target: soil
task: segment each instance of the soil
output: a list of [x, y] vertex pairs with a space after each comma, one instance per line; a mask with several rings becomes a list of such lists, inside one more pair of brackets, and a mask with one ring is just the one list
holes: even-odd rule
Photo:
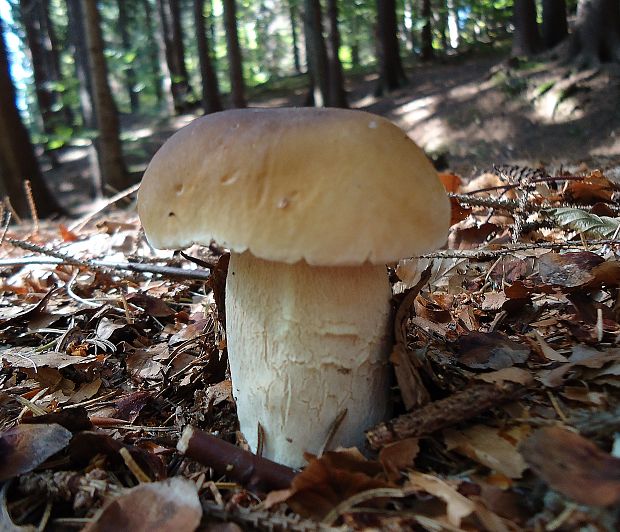
[[[578, 171], [580, 167], [601, 168], [611, 178], [620, 180], [620, 65], [607, 65], [596, 71], [575, 71], [558, 63], [543, 61], [522, 62], [506, 61], [502, 55], [448, 58], [438, 63], [409, 67], [410, 85], [383, 97], [373, 95], [378, 81], [375, 73], [347, 76], [350, 106], [386, 116], [398, 124], [437, 161], [437, 165], [469, 178], [491, 168], [493, 164], [517, 164], [545, 168], [552, 173], [560, 169]], [[172, 133], [199, 115], [198, 111], [164, 120], [156, 117], [122, 116], [124, 146], [132, 176], [137, 181], [155, 151]], [[63, 203], [76, 214], [93, 207], [85, 196], [90, 189], [88, 148], [83, 145], [61, 149], [59, 157], [60, 167], [45, 169], [55, 191], [61, 195]], [[254, 90], [249, 105], [258, 106], [303, 105], [306, 93], [304, 77], [300, 76]]]

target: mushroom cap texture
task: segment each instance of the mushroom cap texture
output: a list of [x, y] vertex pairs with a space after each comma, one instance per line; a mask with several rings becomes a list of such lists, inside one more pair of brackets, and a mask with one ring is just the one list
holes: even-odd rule
[[450, 217], [449, 201], [432, 165], [423, 152], [402, 130], [384, 118], [361, 111], [334, 109], [280, 108], [231, 110], [199, 118], [174, 134], [155, 155], [144, 174], [138, 197], [138, 211], [148, 239], [155, 248], [180, 248], [214, 241], [236, 252], [250, 251], [253, 255], [268, 260], [292, 263], [303, 260], [312, 265], [354, 265], [364, 263], [383, 264], [436, 249], [446, 241]]

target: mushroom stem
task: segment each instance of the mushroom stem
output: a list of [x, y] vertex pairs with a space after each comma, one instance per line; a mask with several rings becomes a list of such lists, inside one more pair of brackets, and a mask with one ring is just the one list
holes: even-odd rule
[[288, 264], [263, 260], [246, 252], [231, 255], [226, 287], [227, 337], [231, 374], [241, 430], [253, 451], [257, 450], [259, 422], [264, 431], [263, 456], [292, 467], [304, 465], [303, 452], [320, 453], [337, 418], [346, 409], [346, 414], [331, 439], [331, 446], [363, 446], [364, 430], [385, 419], [389, 412], [389, 371], [387, 363], [390, 345], [389, 324], [391, 291], [385, 267], [367, 264], [351, 267], [315, 267], [303, 262]]

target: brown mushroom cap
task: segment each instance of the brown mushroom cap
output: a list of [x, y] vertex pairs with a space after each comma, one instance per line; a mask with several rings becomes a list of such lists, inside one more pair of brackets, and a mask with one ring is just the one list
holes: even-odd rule
[[173, 135], [156, 154], [145, 172], [139, 194], [138, 209], [148, 239], [156, 248], [184, 248], [194, 243], [207, 244], [213, 240], [235, 252], [249, 251], [256, 256], [267, 260], [294, 263], [302, 259], [313, 265], [354, 265], [364, 263], [383, 264], [436, 249], [445, 242], [450, 216], [448, 199], [433, 167], [421, 149], [399, 128], [384, 118], [364, 112], [338, 109], [281, 108], [232, 110], [199, 118]]

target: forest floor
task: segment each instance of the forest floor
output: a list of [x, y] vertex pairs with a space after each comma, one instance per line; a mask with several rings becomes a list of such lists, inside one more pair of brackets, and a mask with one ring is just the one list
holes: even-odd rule
[[[185, 255], [154, 251], [147, 243], [135, 209], [115, 204], [96, 212], [79, 189], [88, 171], [83, 147], [63, 149], [64, 167], [53, 172], [64, 195], [91, 215], [77, 220], [5, 223], [0, 236], [0, 531], [204, 530], [208, 531], [281, 530], [561, 531], [620, 530], [620, 213], [618, 176], [619, 147], [615, 137], [618, 78], [614, 70], [558, 78], [561, 68], [532, 64], [508, 72], [490, 59], [417, 69], [413, 87], [381, 100], [371, 96], [375, 79], [363, 76], [352, 88], [352, 103], [397, 119], [430, 152], [440, 153], [466, 180], [445, 172], [441, 176], [453, 203], [448, 248], [420, 258], [416, 271], [408, 259], [389, 272], [393, 289], [394, 345], [390, 358], [397, 386], [393, 386], [394, 419], [367, 429], [365, 449], [334, 449], [312, 458], [301, 472], [280, 467], [243, 450], [227, 364], [224, 287], [228, 254], [214, 246], [192, 246]], [[135, 178], [167, 135], [194, 117], [186, 114], [168, 122], [138, 120], [126, 125], [124, 137]], [[298, 103], [304, 96], [302, 78], [255, 97], [255, 105]], [[551, 96], [558, 84], [554, 120], [571, 115], [562, 127], [545, 122], [528, 94], [540, 91]], [[477, 174], [494, 164], [521, 162], [536, 166], [541, 162], [575, 169], [552, 177], [528, 168], [498, 167], [495, 174]], [[586, 171], [582, 163], [605, 171]]]
[[[561, 168], [575, 170], [579, 165], [606, 170], [609, 177], [620, 178], [620, 66], [605, 66], [599, 71], [577, 72], [552, 61], [533, 61], [510, 65], [502, 55], [487, 53], [481, 56], [456, 57], [425, 65], [416, 64], [409, 68], [410, 85], [383, 97], [374, 96], [377, 79], [376, 73], [347, 75], [350, 106], [386, 116], [399, 125], [434, 158], [438, 158], [442, 166], [468, 179], [496, 164], [518, 164], [545, 168], [552, 173]], [[187, 114], [165, 120], [155, 117], [122, 116], [124, 144], [130, 167], [137, 179], [156, 150], [172, 133], [199, 115]], [[87, 150], [84, 146], [73, 146], [60, 150], [61, 167], [46, 171], [56, 191], [64, 196], [64, 204], [77, 209], [88, 209], [83, 194], [90, 186]], [[302, 106], [306, 95], [306, 81], [303, 75], [268, 83], [251, 91], [250, 106]]]

